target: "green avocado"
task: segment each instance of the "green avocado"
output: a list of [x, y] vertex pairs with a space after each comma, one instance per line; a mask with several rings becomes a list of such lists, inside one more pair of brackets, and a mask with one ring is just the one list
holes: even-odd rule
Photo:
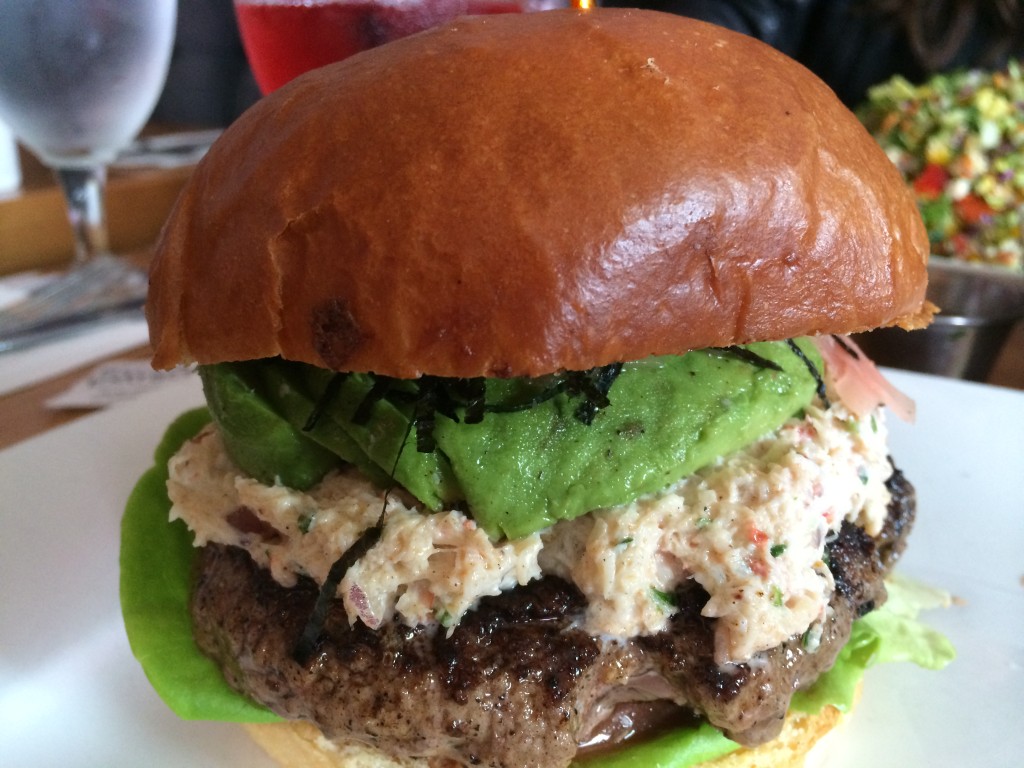
[[[417, 383], [386, 380], [363, 374], [336, 374], [277, 359], [206, 367], [202, 372], [212, 413], [224, 432], [229, 454], [244, 470], [265, 481], [273, 467], [283, 484], [295, 476], [306, 482], [343, 460], [361, 467], [379, 484], [392, 477], [431, 510], [459, 503], [493, 537], [521, 537], [598, 508], [622, 504], [664, 488], [712, 461], [769, 433], [808, 404], [816, 392], [816, 378], [787, 342], [749, 344], [745, 358], [727, 350], [703, 350], [624, 364], [608, 395], [609, 404], [599, 410], [589, 425], [577, 417], [581, 396], [568, 389], [517, 410], [485, 413], [482, 419], [469, 418], [469, 406], [435, 410], [430, 451], [418, 451], [413, 415], [427, 388]], [[500, 403], [539, 386], [529, 380], [487, 380], [485, 403]], [[820, 371], [821, 361], [813, 344], [801, 340], [800, 349]], [[382, 382], [389, 395], [374, 396]]]
[[252, 363], [227, 363], [214, 366], [201, 366], [199, 370], [205, 396], [214, 420], [220, 429], [228, 454], [239, 467], [262, 483], [270, 485], [277, 483], [301, 490], [309, 488], [340, 463], [338, 456], [318, 444], [278, 413], [268, 401], [260, 381], [260, 366]]
[[700, 350], [681, 356], [657, 357], [624, 366], [610, 393], [611, 404], [600, 411], [590, 426], [573, 417], [573, 404], [563, 397], [520, 413], [488, 415], [480, 424], [459, 424], [441, 418], [435, 432], [439, 448], [447, 455], [475, 520], [493, 536], [497, 531], [515, 539], [565, 519], [571, 519], [595, 509], [626, 503], [642, 495], [657, 492], [728, 452], [734, 451], [773, 430], [809, 402], [816, 386], [805, 365], [783, 344], [754, 344], [748, 349], [780, 365], [782, 371], [760, 368], [718, 351]]

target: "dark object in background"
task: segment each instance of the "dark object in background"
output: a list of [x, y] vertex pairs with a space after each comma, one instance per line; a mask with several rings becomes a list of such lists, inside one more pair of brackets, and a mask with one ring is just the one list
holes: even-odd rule
[[882, 329], [855, 336], [855, 340], [877, 364], [976, 381], [985, 381], [1014, 325], [1024, 317], [1024, 276], [989, 267], [932, 259], [929, 268], [928, 298], [941, 309], [928, 328], [909, 333], [898, 328]]
[[222, 127], [229, 124], [260, 96], [246, 58], [237, 27], [232, 0], [179, 0], [178, 27], [167, 82], [151, 119], [158, 124], [173, 125]]
[[[998, 0], [978, 0], [974, 3], [957, 0], [681, 0], [600, 0], [600, 5], [649, 8], [705, 20], [754, 36], [795, 58], [821, 77], [851, 109], [862, 101], [869, 87], [899, 73], [913, 82], [922, 81], [935, 71], [977, 66], [1000, 67], [1009, 56], [1024, 57], [1024, 21], [1014, 30], [992, 10]], [[167, 84], [153, 117], [156, 122], [197, 126], [226, 126], [260, 97], [239, 37], [232, 0], [179, 0], [178, 31]], [[921, 2], [928, 6], [919, 33], [909, 35], [899, 15]], [[923, 46], [931, 47], [929, 56], [914, 52]]]
[[600, 0], [600, 5], [649, 8], [708, 21], [756, 37], [802, 63], [824, 80], [851, 109], [864, 99], [868, 88], [898, 73], [917, 83], [935, 72], [967, 67], [999, 68], [1009, 56], [1024, 57], [1024, 25], [1015, 0], [805, 0]]

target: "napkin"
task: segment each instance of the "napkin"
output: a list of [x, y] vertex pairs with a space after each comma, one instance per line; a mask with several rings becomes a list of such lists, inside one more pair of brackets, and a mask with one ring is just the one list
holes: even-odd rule
[[[39, 344], [22, 350], [0, 353], [0, 396], [5, 395], [104, 358], [145, 344], [148, 339], [147, 325], [140, 311], [137, 317], [123, 317], [100, 322], [77, 333], [52, 342]], [[24, 272], [0, 280], [0, 307], [13, 303], [23, 297], [26, 293], [50, 278], [47, 273]]]

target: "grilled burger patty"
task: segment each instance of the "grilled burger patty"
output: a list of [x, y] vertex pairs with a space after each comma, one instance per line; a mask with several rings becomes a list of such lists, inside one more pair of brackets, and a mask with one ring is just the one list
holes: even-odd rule
[[290, 590], [279, 585], [241, 550], [213, 544], [202, 549], [191, 606], [197, 641], [202, 650], [220, 663], [231, 685], [285, 717], [312, 720], [331, 738], [350, 738], [372, 744], [398, 757], [441, 758], [460, 764], [504, 767], [565, 765], [581, 744], [608, 727], [614, 741], [615, 709], [633, 701], [660, 701], [659, 722], [687, 719], [696, 710], [742, 745], [753, 746], [777, 736], [794, 688], [808, 686], [831, 665], [848, 638], [853, 620], [885, 602], [884, 578], [903, 549], [915, 511], [914, 488], [895, 470], [887, 484], [892, 495], [885, 527], [876, 539], [847, 522], [826, 548], [836, 587], [820, 645], [810, 652], [798, 636], [767, 652], [757, 663], [721, 667], [713, 661], [713, 621], [699, 615], [708, 595], [693, 581], [676, 591], [678, 609], [667, 632], [621, 641], [597, 638], [573, 627], [585, 604], [574, 586], [551, 576], [484, 601], [449, 633], [394, 624], [375, 631], [349, 622], [339, 600], [331, 610], [314, 653], [306, 664], [292, 657], [319, 589], [308, 579]]

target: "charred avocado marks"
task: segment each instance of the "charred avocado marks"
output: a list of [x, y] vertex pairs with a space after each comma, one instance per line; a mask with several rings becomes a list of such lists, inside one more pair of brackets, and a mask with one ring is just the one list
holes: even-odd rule
[[[417, 382], [391, 382], [409, 397], [375, 398], [370, 394], [377, 380], [371, 375], [353, 374], [334, 380], [330, 371], [275, 359], [203, 367], [202, 376], [209, 404], [234, 461], [245, 471], [264, 482], [278, 482], [305, 489], [342, 461], [355, 464], [384, 486], [393, 467], [395, 480], [431, 510], [460, 503], [491, 536], [519, 537], [601, 507], [622, 504], [644, 494], [656, 492], [697, 469], [771, 431], [808, 404], [815, 394], [816, 379], [784, 341], [743, 347], [768, 365], [755, 364], [752, 357], [711, 349], [623, 364], [608, 395], [609, 402], [587, 423], [578, 418], [579, 394], [567, 389], [522, 409], [494, 408], [481, 419], [435, 414], [432, 451], [418, 451], [411, 422], [414, 418]], [[484, 402], [498, 404], [524, 399], [524, 392], [546, 386], [533, 380], [487, 380]], [[820, 368], [820, 359], [811, 343], [799, 342], [801, 352]]]

